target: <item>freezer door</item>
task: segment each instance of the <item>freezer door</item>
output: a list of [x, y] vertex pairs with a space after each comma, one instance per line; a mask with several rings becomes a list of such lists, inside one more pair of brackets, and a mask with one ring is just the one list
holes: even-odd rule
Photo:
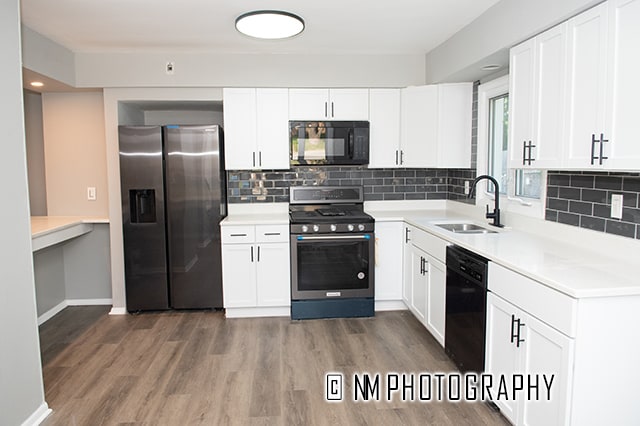
[[222, 307], [221, 243], [219, 223], [221, 219], [221, 205], [224, 201], [223, 193], [220, 142], [221, 132], [219, 126], [168, 126], [164, 128], [165, 140], [168, 235], [170, 274], [170, 299], [172, 307], [180, 309], [211, 308]]
[[163, 176], [162, 134], [160, 126], [119, 126], [119, 141], [124, 250], [127, 309], [131, 311], [169, 309], [167, 270]]

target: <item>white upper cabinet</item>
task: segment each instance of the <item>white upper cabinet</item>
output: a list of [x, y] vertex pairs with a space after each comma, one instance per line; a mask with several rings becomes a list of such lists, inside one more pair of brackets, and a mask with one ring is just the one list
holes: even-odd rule
[[289, 120], [342, 120], [365, 121], [369, 120], [369, 89], [289, 89]]
[[223, 92], [225, 145], [225, 166], [227, 170], [272, 169], [289, 169], [288, 128], [288, 89], [225, 88]]
[[401, 89], [370, 89], [369, 99], [370, 129], [370, 157], [369, 168], [384, 168], [399, 167], [400, 143], [400, 121], [401, 109], [400, 105]]
[[594, 139], [604, 132], [605, 112], [605, 101], [607, 58], [608, 3], [603, 3], [569, 20], [568, 25], [568, 52], [567, 81], [565, 151], [565, 168], [591, 168], [591, 148], [599, 150], [600, 146], [596, 146]]
[[371, 154], [369, 168], [390, 167], [409, 167], [466, 168], [470, 167], [471, 142], [472, 83], [467, 83], [407, 87], [400, 90], [400, 141], [393, 133], [398, 126], [395, 106], [397, 97], [395, 93], [381, 90], [371, 93]]
[[[618, 170], [640, 170], [640, 144], [638, 140], [640, 133], [640, 122], [637, 111], [638, 99], [640, 99], [640, 55], [640, 0], [609, 0], [609, 24], [607, 66], [608, 64], [607, 93], [605, 104], [608, 108], [605, 117], [605, 138], [609, 139], [608, 160], [604, 160], [605, 167]], [[603, 149], [607, 157], [607, 143]]]
[[509, 166], [513, 168], [541, 168], [560, 167], [562, 162], [562, 143], [564, 124], [563, 114], [564, 110], [566, 54], [566, 30], [567, 24], [563, 23], [511, 49], [510, 56], [510, 92], [509, 105], [510, 111]]

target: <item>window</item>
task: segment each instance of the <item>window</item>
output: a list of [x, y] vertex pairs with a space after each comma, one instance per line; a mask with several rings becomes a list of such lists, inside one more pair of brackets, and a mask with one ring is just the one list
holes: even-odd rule
[[[477, 174], [488, 174], [494, 177], [498, 182], [500, 191], [501, 205], [506, 210], [541, 218], [544, 214], [544, 201], [546, 189], [546, 173], [542, 171], [529, 169], [508, 169], [508, 143], [509, 109], [508, 75], [478, 86], [478, 137]], [[476, 203], [481, 204], [487, 204], [487, 198], [495, 198], [495, 188], [491, 182], [483, 181], [477, 189]]]

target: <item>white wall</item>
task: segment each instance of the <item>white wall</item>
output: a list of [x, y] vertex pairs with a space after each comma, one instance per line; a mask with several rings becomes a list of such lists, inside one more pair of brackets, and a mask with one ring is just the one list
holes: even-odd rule
[[[306, 87], [400, 87], [424, 84], [425, 72], [424, 55], [292, 55], [185, 53], [172, 52], [166, 53], [76, 53], [76, 87]], [[169, 60], [175, 62], [175, 75], [166, 75], [165, 66]]]
[[[100, 216], [108, 216], [108, 204], [103, 97], [101, 92], [78, 92], [76, 93], [44, 93], [42, 97], [45, 158], [48, 215], [75, 216], [81, 215]], [[87, 201], [87, 189], [96, 186], [97, 200]]]
[[25, 26], [22, 26], [22, 62], [24, 67], [31, 70], [47, 76], [71, 86], [75, 86], [75, 56], [73, 52]]
[[37, 324], [31, 241], [23, 111], [23, 99], [21, 69], [19, 0], [7, 0], [0, 2], [0, 50], [3, 54], [3, 65], [0, 69], [0, 127], [2, 131], [2, 154], [0, 158], [0, 192], [2, 196], [2, 208], [0, 214], [0, 330], [2, 348], [0, 352], [0, 423], [8, 425], [19, 425], [25, 422], [33, 423], [47, 413], [43, 387]]
[[426, 83], [434, 83], [452, 81], [474, 81], [489, 73], [480, 71], [480, 66], [489, 63], [502, 63], [508, 66], [508, 48], [531, 37], [540, 32], [578, 13], [604, 0], [502, 0], [490, 8], [482, 15], [442, 44], [434, 49], [426, 55]]
[[32, 92], [24, 90], [25, 130], [29, 189], [30, 203], [31, 216], [47, 216], [46, 191], [45, 160], [44, 155], [44, 140], [42, 124], [42, 96], [38, 93]]
[[149, 125], [157, 125], [178, 124], [182, 125], [223, 124], [223, 113], [220, 111], [200, 111], [178, 110], [169, 110], [165, 111], [144, 111], [144, 124]]

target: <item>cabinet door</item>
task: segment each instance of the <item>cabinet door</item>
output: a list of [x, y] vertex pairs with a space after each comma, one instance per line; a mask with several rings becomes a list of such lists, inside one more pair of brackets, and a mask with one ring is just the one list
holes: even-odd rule
[[257, 281], [257, 305], [262, 307], [267, 306], [290, 306], [290, 256], [289, 243], [273, 243], [271, 244], [257, 244], [256, 249]]
[[445, 326], [446, 282], [446, 278], [445, 265], [428, 254], [426, 257], [427, 281], [427, 298], [426, 321], [426, 327], [441, 345], [444, 346]]
[[531, 39], [512, 48], [510, 52], [510, 78], [509, 101], [509, 166], [513, 168], [522, 168], [525, 162], [523, 156], [525, 144], [537, 144], [533, 136], [533, 115], [535, 99], [534, 77], [535, 67], [535, 39]]
[[256, 167], [263, 169], [289, 169], [288, 106], [288, 89], [256, 89], [257, 131], [257, 152]]
[[289, 89], [289, 120], [324, 120], [329, 118], [329, 89]]
[[637, 101], [640, 95], [640, 85], [637, 80], [640, 73], [640, 61], [637, 56], [640, 51], [640, 0], [613, 0], [608, 2], [609, 8], [609, 48], [606, 62], [608, 67], [607, 88], [607, 97], [606, 104], [608, 108], [605, 126], [605, 138], [610, 141], [604, 144], [603, 153], [610, 159], [602, 161], [606, 169], [640, 170], [640, 144], [638, 140], [640, 133], [640, 123], [637, 112]]
[[426, 266], [426, 253], [417, 247], [412, 245], [411, 252], [411, 261], [412, 265], [411, 280], [411, 309], [416, 317], [424, 324], [426, 324], [427, 298], [427, 290], [428, 278]]
[[413, 263], [411, 255], [412, 247], [411, 241], [413, 228], [405, 225], [403, 232], [403, 296], [403, 300], [408, 308], [411, 309], [412, 299], [412, 292], [411, 287]]
[[250, 88], [223, 88], [225, 151], [225, 168], [228, 170], [243, 170], [255, 168], [256, 144], [256, 137], [257, 133], [256, 122], [256, 89]]
[[330, 89], [329, 97], [328, 118], [335, 120], [342, 120], [365, 121], [369, 121], [369, 93], [368, 89]]
[[251, 244], [225, 244], [222, 249], [223, 283], [224, 306], [228, 308], [237, 307], [255, 307], [257, 303], [256, 286], [255, 247]]
[[438, 86], [438, 111], [437, 162], [437, 168], [469, 168], [471, 160], [472, 107], [472, 83], [461, 83], [457, 84], [442, 84]]
[[[496, 377], [503, 375], [510, 377], [515, 373], [520, 372], [517, 349], [516, 345], [511, 342], [512, 330], [512, 315], [518, 315], [518, 310], [512, 305], [488, 291], [487, 295], [485, 365], [485, 372]], [[517, 402], [510, 399], [495, 400], [497, 395], [493, 395], [494, 401], [504, 416], [508, 418], [512, 423], [516, 423], [517, 417]]]
[[400, 132], [400, 89], [370, 89], [369, 96], [370, 146], [370, 157], [369, 168], [387, 168], [399, 166]]
[[[523, 359], [522, 373], [534, 377], [538, 376], [539, 390], [538, 395], [532, 394], [532, 399], [522, 398], [519, 402], [522, 406], [517, 424], [530, 425], [556, 425], [569, 424], [569, 396], [568, 387], [572, 380], [572, 371], [570, 362], [573, 358], [574, 345], [573, 340], [557, 331], [546, 324], [529, 315], [522, 314], [524, 342], [520, 346], [519, 350]], [[543, 376], [550, 380], [551, 388], [551, 400], [547, 402], [547, 388]]]
[[564, 163], [566, 168], [591, 169], [592, 137], [604, 132], [606, 71], [607, 66], [606, 59], [607, 46], [608, 18], [607, 3], [603, 3], [575, 17], [568, 21], [568, 42], [567, 91], [565, 111]]
[[402, 222], [378, 222], [375, 231], [376, 236], [375, 245], [375, 301], [392, 300], [402, 300], [402, 288], [403, 269], [401, 266], [403, 263], [403, 232], [404, 228]]
[[401, 165], [405, 167], [435, 167], [437, 163], [437, 148], [438, 98], [438, 89], [436, 85], [409, 87], [401, 90]]
[[536, 58], [535, 104], [533, 136], [532, 146], [530, 156], [531, 160], [524, 167], [539, 168], [561, 167], [562, 156], [564, 121], [565, 78], [566, 60], [566, 44], [567, 24], [563, 23], [537, 36], [535, 40]]

